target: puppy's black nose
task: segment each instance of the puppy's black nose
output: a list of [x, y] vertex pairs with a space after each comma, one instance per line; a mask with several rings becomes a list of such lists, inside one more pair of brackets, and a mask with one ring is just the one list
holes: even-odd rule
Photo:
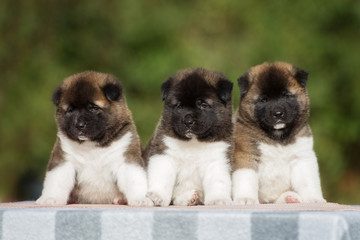
[[195, 122], [195, 121], [191, 115], [192, 114], [187, 114], [184, 119], [184, 123], [187, 127], [191, 127]]
[[280, 110], [277, 110], [273, 111], [273, 116], [276, 118], [282, 118], [284, 115], [284, 111]]
[[75, 127], [79, 130], [83, 130], [86, 126], [86, 125], [85, 121], [81, 120], [78, 120], [75, 125]]

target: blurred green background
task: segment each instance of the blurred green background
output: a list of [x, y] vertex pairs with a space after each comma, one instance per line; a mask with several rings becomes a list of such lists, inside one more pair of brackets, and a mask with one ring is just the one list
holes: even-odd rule
[[[279, 0], [275, 1], [243, 0], [176, 1], [154, 0], [148, 1], [126, 0], [87, 1], [81, 0], [0, 0], [0, 201], [11, 201], [35, 199], [40, 193], [47, 163], [56, 135], [54, 116], [55, 109], [50, 100], [54, 88], [67, 76], [86, 70], [92, 70], [110, 73], [118, 77], [124, 86], [129, 105], [144, 145], [149, 138], [161, 114], [160, 84], [178, 70], [191, 67], [203, 67], [222, 72], [235, 83], [237, 78], [254, 65], [267, 61], [288, 61], [309, 72], [308, 88], [312, 102], [310, 122], [314, 135], [316, 152], [318, 156], [324, 195], [328, 201], [360, 205], [360, 2], [356, 0], [301, 1]], [[239, 95], [238, 86], [234, 85], [234, 108], [238, 105]]]

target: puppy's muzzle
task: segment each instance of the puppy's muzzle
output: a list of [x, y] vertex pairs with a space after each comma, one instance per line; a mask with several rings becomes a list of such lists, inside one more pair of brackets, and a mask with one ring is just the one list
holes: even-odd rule
[[184, 120], [183, 120], [185, 125], [186, 125], [187, 128], [191, 128], [195, 123], [195, 120], [191, 114], [187, 114], [184, 118]]
[[284, 112], [280, 110], [273, 112], [272, 114], [274, 118], [282, 118], [284, 116]]
[[281, 108], [276, 108], [272, 110], [271, 113], [272, 117], [276, 119], [280, 119], [284, 118], [285, 114], [285, 110]]
[[80, 131], [85, 129], [87, 124], [86, 123], [83, 119], [78, 119], [75, 124], [75, 126], [79, 131], [80, 129]]
[[276, 130], [280, 130], [286, 127], [286, 125], [283, 121], [285, 117], [286, 113], [285, 109], [279, 107], [274, 109], [271, 112], [272, 117], [275, 119], [275, 123], [273, 127]]

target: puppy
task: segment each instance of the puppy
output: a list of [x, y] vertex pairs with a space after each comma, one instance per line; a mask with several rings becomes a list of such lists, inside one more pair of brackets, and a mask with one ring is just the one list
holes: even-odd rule
[[179, 71], [161, 85], [162, 97], [165, 103], [163, 113], [159, 123], [143, 154], [144, 159], [148, 162], [148, 169], [149, 191], [147, 196], [152, 199], [156, 206], [168, 206], [172, 200], [174, 205], [194, 205], [198, 204], [215, 205], [231, 204], [231, 176], [230, 172], [233, 150], [233, 135], [231, 94], [233, 84], [219, 73], [199, 68], [198, 69]]
[[306, 87], [308, 74], [304, 71], [284, 62], [277, 62], [273, 63], [265, 63], [254, 67], [238, 79], [241, 96], [240, 103], [235, 122], [235, 145], [233, 181], [233, 196], [235, 204], [272, 203], [315, 202], [325, 202], [321, 190], [317, 159], [313, 150], [313, 140], [311, 131], [307, 121], [309, 114], [310, 103]]
[[112, 75], [88, 71], [68, 77], [55, 91], [52, 99], [56, 107], [56, 120], [58, 128], [57, 139], [53, 149], [46, 173], [42, 195], [36, 202], [41, 205], [61, 205], [69, 203], [96, 204], [120, 204], [127, 203], [132, 206], [148, 206], [153, 205], [152, 201], [145, 197], [147, 190], [147, 184], [146, 173], [141, 155], [141, 144], [123, 93], [122, 87]]

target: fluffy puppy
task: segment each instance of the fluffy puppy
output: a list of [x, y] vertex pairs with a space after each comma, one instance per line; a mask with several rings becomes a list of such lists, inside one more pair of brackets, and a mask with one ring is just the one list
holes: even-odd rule
[[162, 97], [165, 103], [163, 113], [159, 123], [143, 154], [144, 158], [148, 163], [149, 192], [147, 196], [152, 199], [156, 206], [168, 206], [172, 200], [174, 205], [194, 205], [198, 204], [215, 205], [231, 204], [231, 180], [230, 167], [233, 151], [233, 135], [231, 94], [233, 84], [219, 73], [199, 68], [198, 69], [179, 71], [161, 85]]
[[313, 150], [313, 137], [307, 121], [309, 115], [310, 103], [306, 87], [308, 73], [290, 64], [282, 62], [274, 63], [266, 63], [253, 67], [246, 73], [238, 79], [241, 96], [240, 103], [235, 122], [235, 145], [233, 181], [233, 196], [235, 204], [252, 204], [260, 202], [264, 203], [319, 202], [324, 202], [321, 189], [316, 155]]
[[46, 173], [42, 195], [36, 202], [41, 205], [61, 205], [69, 203], [98, 204], [113, 204], [127, 203], [132, 206], [147, 206], [152, 205], [152, 201], [145, 197], [147, 190], [147, 184], [146, 173], [141, 155], [141, 144], [120, 84], [112, 75], [88, 71], [67, 77], [55, 91], [52, 99], [56, 107], [56, 120], [58, 128], [57, 139], [53, 149]]

